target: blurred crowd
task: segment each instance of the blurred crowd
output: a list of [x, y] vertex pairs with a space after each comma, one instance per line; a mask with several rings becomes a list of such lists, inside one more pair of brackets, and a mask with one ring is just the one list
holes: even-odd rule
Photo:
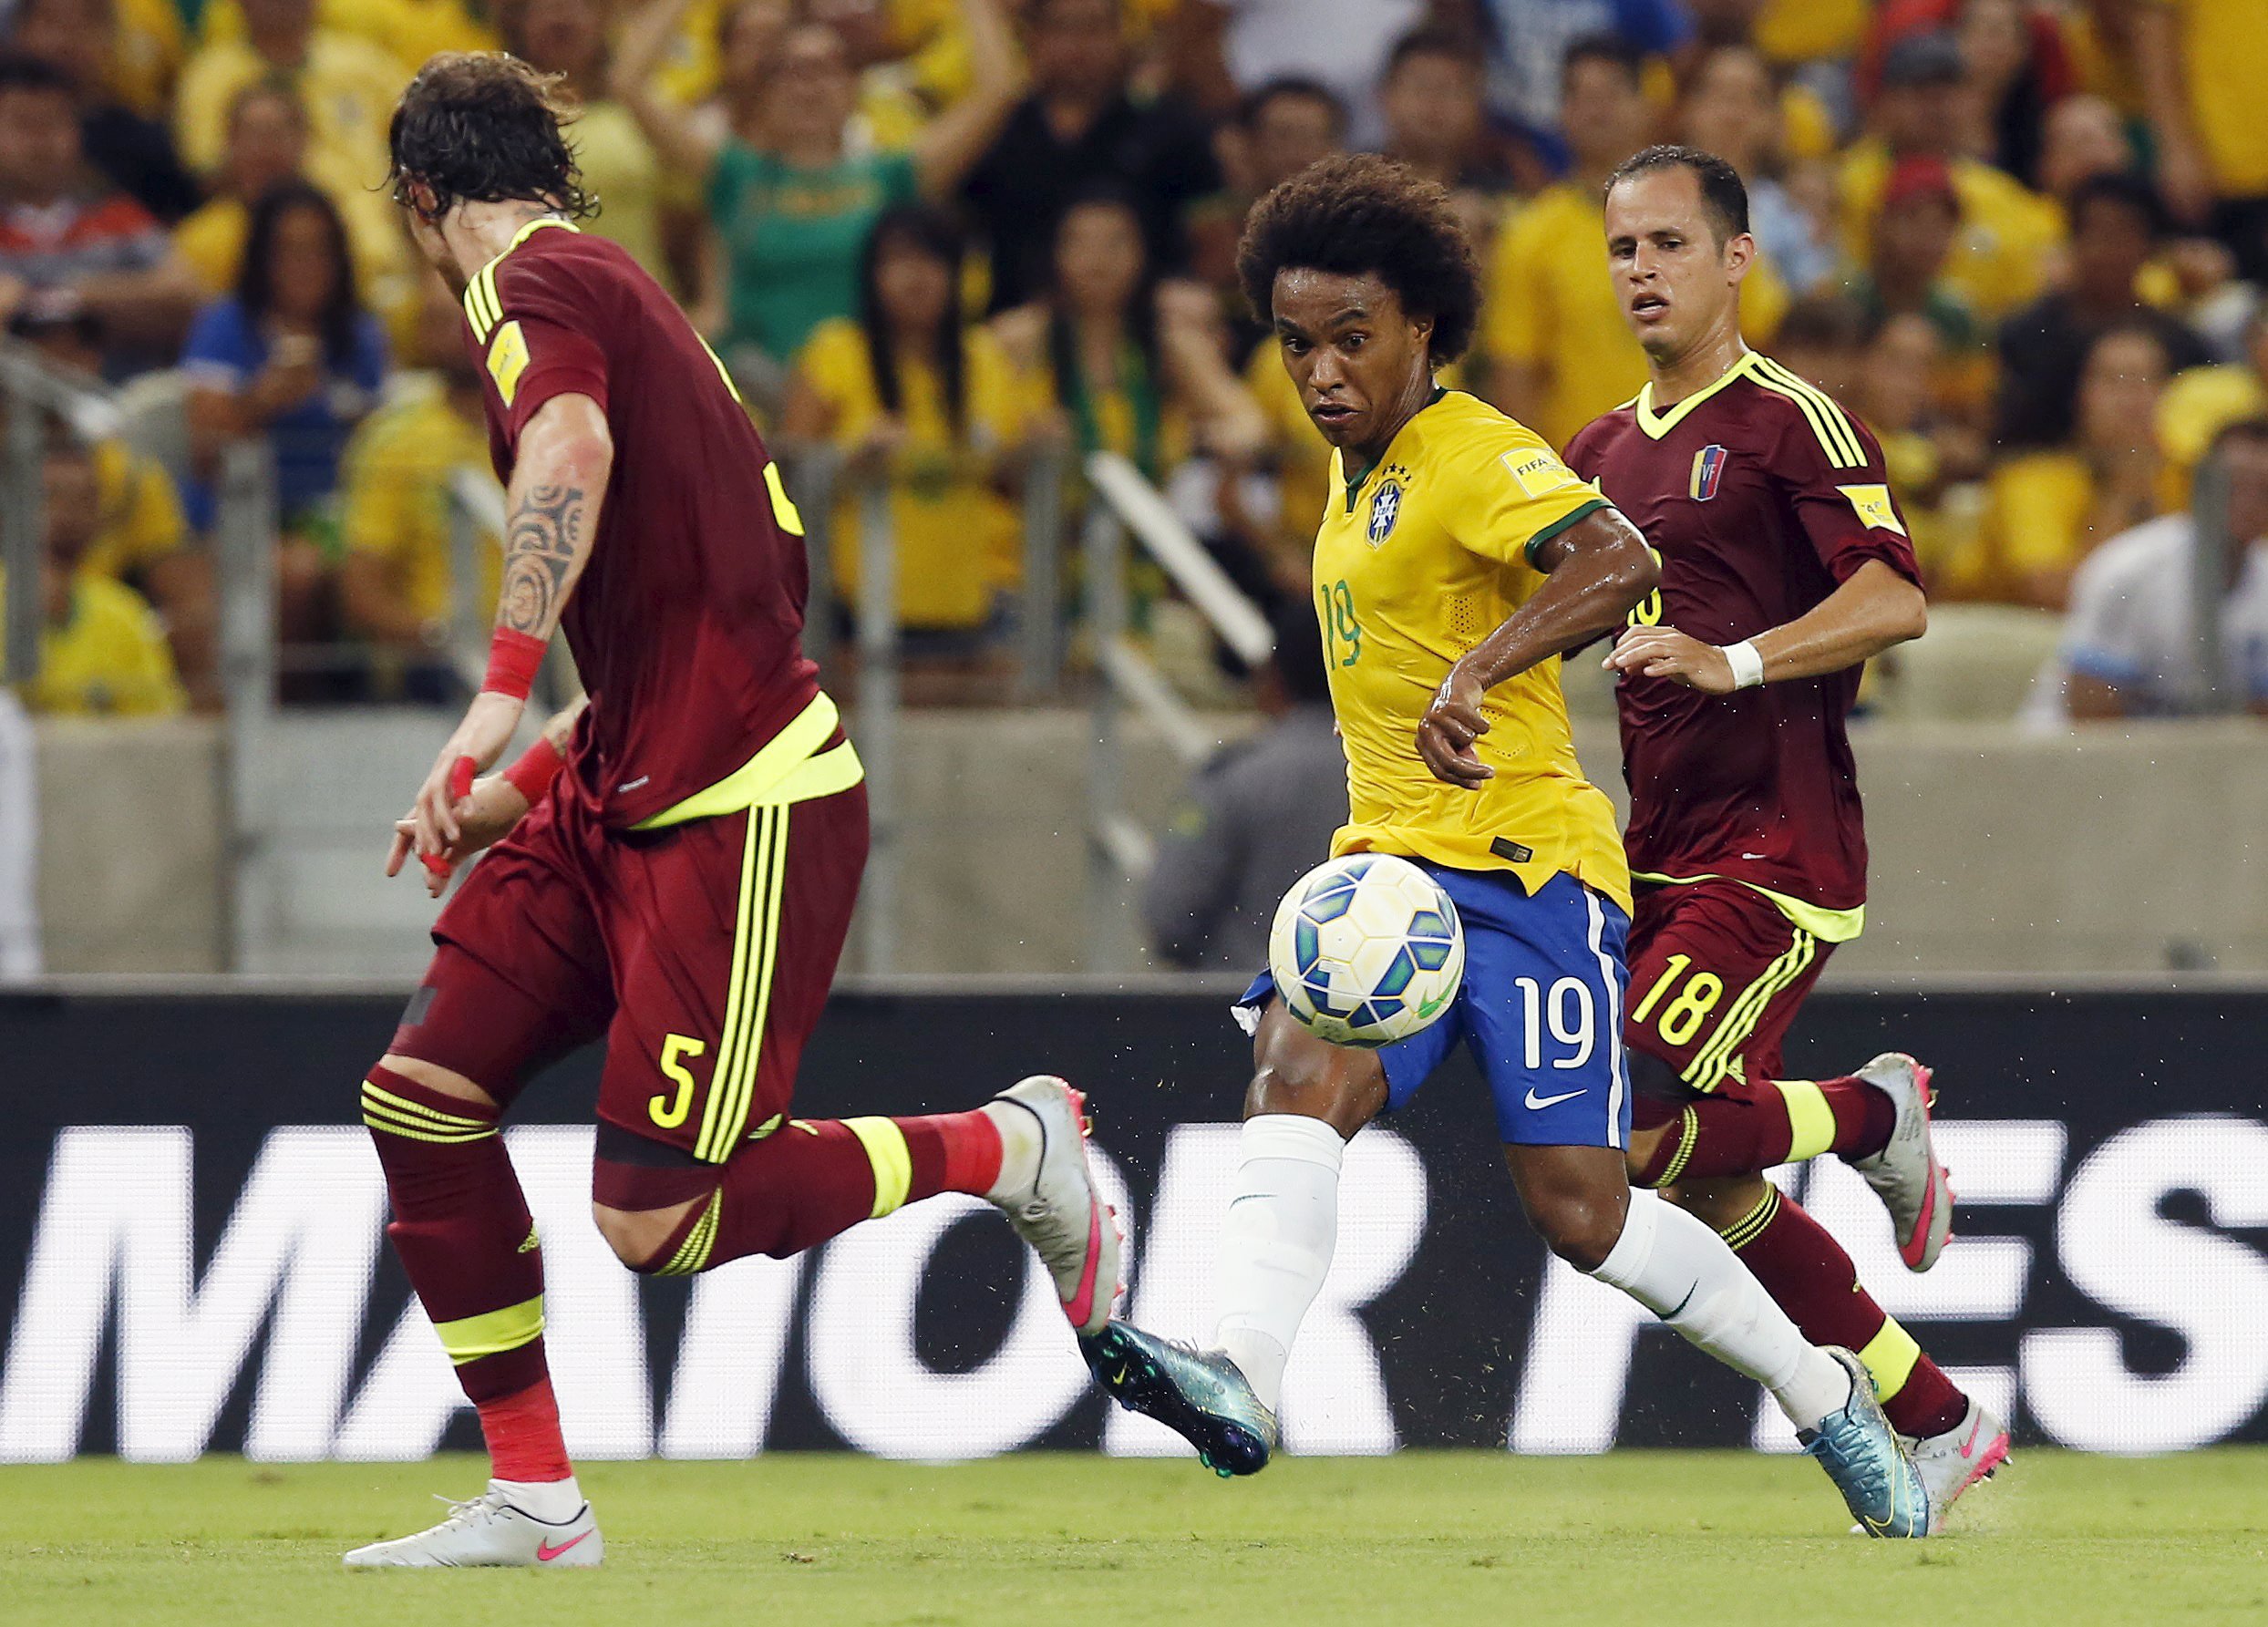
[[[416, 258], [385, 191], [387, 118], [402, 85], [437, 50], [507, 48], [565, 81], [597, 232], [619, 242], [672, 290], [728, 362], [777, 445], [840, 452], [846, 484], [886, 484], [908, 658], [994, 694], [1023, 557], [1017, 498], [1036, 458], [1115, 449], [1155, 480], [1249, 592], [1300, 603], [1329, 458], [1234, 287], [1234, 244], [1252, 202], [1319, 156], [1350, 146], [1387, 151], [1450, 189], [1482, 255], [1489, 299], [1479, 347], [1451, 378], [1562, 443], [1644, 378], [1604, 270], [1600, 184], [1646, 142], [1678, 139], [1726, 154], [1748, 180], [1762, 260], [1746, 302], [1751, 340], [1849, 405], [1879, 432], [1934, 595], [2060, 611], [2110, 592], [2101, 545], [2182, 513], [2205, 451], [2268, 412], [2268, 123], [2253, 81], [2268, 54], [2264, 0], [15, 0], [0, 56], [0, 321], [57, 365], [181, 406], [178, 456], [56, 422], [46, 438], [46, 649], [36, 708], [128, 714], [215, 705], [212, 531], [223, 450], [251, 438], [273, 450], [279, 615], [286, 648], [333, 654], [294, 669], [296, 699], [448, 699], [450, 607], [493, 583], [453, 582], [448, 476], [487, 458], [479, 389], [448, 293]], [[855, 523], [832, 528], [842, 600], [856, 602]]]

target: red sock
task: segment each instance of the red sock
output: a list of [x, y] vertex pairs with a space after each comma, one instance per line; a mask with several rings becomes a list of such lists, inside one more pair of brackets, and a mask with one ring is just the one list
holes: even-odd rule
[[[751, 1253], [784, 1259], [821, 1243], [858, 1223], [948, 1190], [981, 1195], [997, 1181], [1003, 1155], [1001, 1138], [988, 1116], [974, 1111], [954, 1115], [835, 1121], [789, 1121], [769, 1136], [743, 1146], [718, 1173], [711, 1202], [695, 1208], [643, 1270], [667, 1275], [691, 1274]], [[665, 1188], [653, 1178], [676, 1175], [602, 1160], [593, 1190], [599, 1203], [631, 1210], [661, 1207], [686, 1197], [680, 1184]]]
[[[1711, 1095], [1688, 1102], [1660, 1140], [1640, 1176], [1640, 1185], [1661, 1186], [1684, 1179], [1709, 1179], [1755, 1174], [1794, 1159], [1800, 1161], [1830, 1151], [1851, 1158], [1868, 1157], [1886, 1145], [1894, 1122], [1894, 1108], [1885, 1092], [1851, 1076], [1819, 1081], [1759, 1082], [1743, 1095]], [[1797, 1114], [1790, 1109], [1790, 1095], [1805, 1097], [1803, 1145], [1798, 1145]]]
[[552, 1482], [568, 1478], [573, 1473], [564, 1445], [557, 1403], [547, 1376], [532, 1385], [511, 1395], [478, 1403], [478, 1409], [495, 1478], [523, 1483]]
[[1840, 1344], [1862, 1355], [1874, 1374], [1886, 1416], [1902, 1434], [1922, 1437], [1954, 1427], [1965, 1412], [1968, 1401], [1904, 1330], [1893, 1322], [1860, 1285], [1853, 1262], [1833, 1237], [1791, 1200], [1770, 1188], [1751, 1213], [1725, 1231], [1726, 1239], [1763, 1286], [1814, 1344]]
[[998, 1180], [1004, 1155], [1002, 1138], [991, 1117], [981, 1109], [955, 1114], [899, 1118], [893, 1121], [905, 1136], [915, 1163], [917, 1186], [928, 1156], [922, 1144], [934, 1138], [937, 1159], [934, 1190], [984, 1196]]

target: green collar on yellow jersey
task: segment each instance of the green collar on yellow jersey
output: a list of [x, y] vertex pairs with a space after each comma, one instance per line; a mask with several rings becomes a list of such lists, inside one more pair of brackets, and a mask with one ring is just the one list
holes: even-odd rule
[[[1364, 467], [1361, 470], [1346, 475], [1345, 497], [1345, 511], [1351, 513], [1360, 491], [1370, 474], [1385, 460], [1383, 454], [1377, 461]], [[1397, 431], [1395, 438], [1420, 414], [1444, 398], [1449, 391], [1437, 385], [1427, 403]], [[1339, 457], [1344, 469], [1344, 453]], [[1387, 450], [1391, 450], [1393, 442], [1389, 441]]]

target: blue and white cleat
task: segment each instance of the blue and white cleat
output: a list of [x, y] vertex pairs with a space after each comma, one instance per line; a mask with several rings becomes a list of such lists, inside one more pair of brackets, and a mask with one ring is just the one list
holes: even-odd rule
[[1161, 1422], [1191, 1443], [1204, 1465], [1224, 1478], [1254, 1474], [1266, 1467], [1280, 1437], [1276, 1417], [1259, 1400], [1236, 1364], [1222, 1351], [1200, 1351], [1186, 1344], [1161, 1339], [1124, 1322], [1112, 1321], [1099, 1334], [1079, 1341], [1082, 1353], [1098, 1383], [1123, 1407]]
[[1816, 1431], [1799, 1431], [1803, 1451], [1816, 1458], [1840, 1492], [1850, 1513], [1871, 1538], [1914, 1539], [1929, 1536], [1932, 1527], [1930, 1490], [1919, 1468], [1881, 1411], [1870, 1373], [1853, 1353], [1839, 1346], [1824, 1346], [1825, 1353], [1845, 1368], [1852, 1381], [1851, 1398], [1843, 1409], [1827, 1417]]

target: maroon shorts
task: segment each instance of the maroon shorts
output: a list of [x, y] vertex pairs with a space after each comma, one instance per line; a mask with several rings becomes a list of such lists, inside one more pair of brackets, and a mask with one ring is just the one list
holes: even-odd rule
[[[1785, 1034], [1834, 947], [1794, 924], [1768, 898], [1737, 881], [1713, 880], [1638, 887], [1628, 942], [1630, 982], [1624, 1031], [1626, 1046], [1665, 1063], [1689, 1093], [1740, 1097], [1750, 1083], [1778, 1076]], [[1675, 1116], [1678, 1103], [1649, 1105], [1643, 1092], [1634, 1101], [1634, 1120], [1642, 1128]]]
[[847, 932], [868, 848], [868, 805], [864, 786], [787, 806], [758, 808], [645, 832], [603, 829], [593, 808], [563, 783], [468, 876], [432, 929], [438, 951], [389, 1049], [462, 1075], [507, 1105], [534, 1073], [579, 1046], [603, 1038], [606, 1053], [597, 1111], [602, 1122], [719, 1165], [747, 1138], [775, 1125], [789, 1107], [802, 1048], [820, 1014]]

